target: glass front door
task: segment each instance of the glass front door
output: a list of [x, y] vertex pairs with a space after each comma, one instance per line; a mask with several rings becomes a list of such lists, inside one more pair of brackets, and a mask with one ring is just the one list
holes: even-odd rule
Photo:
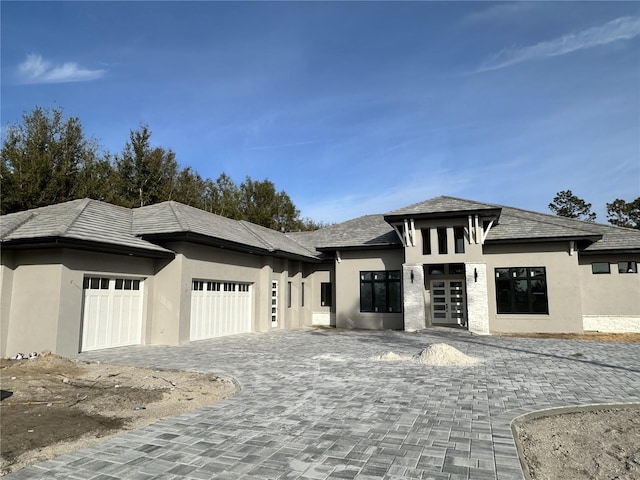
[[456, 325], [466, 327], [467, 324], [465, 306], [465, 285], [464, 280], [433, 280], [430, 282], [431, 290], [431, 312], [432, 324], [437, 325]]

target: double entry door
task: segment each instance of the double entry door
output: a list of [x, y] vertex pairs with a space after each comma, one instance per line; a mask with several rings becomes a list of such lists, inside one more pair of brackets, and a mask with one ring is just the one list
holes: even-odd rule
[[458, 280], [431, 280], [430, 284], [431, 290], [431, 316], [433, 325], [456, 325], [466, 327], [467, 323], [465, 303], [466, 299], [465, 292], [465, 282], [462, 278]]

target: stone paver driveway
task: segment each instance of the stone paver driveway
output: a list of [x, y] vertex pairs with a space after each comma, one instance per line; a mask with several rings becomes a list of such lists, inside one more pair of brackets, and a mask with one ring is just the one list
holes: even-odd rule
[[[243, 335], [203, 341], [180, 347], [149, 346], [120, 348], [84, 354], [79, 358], [137, 365], [225, 373], [237, 379], [243, 390], [232, 399], [134, 431], [89, 448], [56, 458], [6, 477], [12, 479], [218, 479], [505, 479], [523, 479], [510, 428], [510, 421], [520, 414], [547, 407], [602, 402], [640, 402], [640, 344], [473, 336], [461, 331], [437, 329], [419, 333], [343, 331], [306, 329], [293, 331]], [[439, 367], [408, 363], [371, 361], [371, 357], [388, 351], [411, 356], [433, 343], [448, 343], [467, 354], [481, 357], [485, 362], [475, 367]]]

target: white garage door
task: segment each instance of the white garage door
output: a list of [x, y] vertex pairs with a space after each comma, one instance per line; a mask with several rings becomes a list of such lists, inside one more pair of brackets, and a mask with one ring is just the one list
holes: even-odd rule
[[194, 280], [192, 284], [190, 340], [198, 340], [221, 336], [251, 332], [251, 326], [252, 314], [251, 310], [252, 300], [251, 285], [246, 283], [223, 282]]
[[85, 277], [83, 287], [84, 296], [83, 305], [82, 334], [82, 344], [81, 351], [86, 351], [141, 343], [142, 323], [142, 296], [141, 281], [137, 279], [94, 277]]

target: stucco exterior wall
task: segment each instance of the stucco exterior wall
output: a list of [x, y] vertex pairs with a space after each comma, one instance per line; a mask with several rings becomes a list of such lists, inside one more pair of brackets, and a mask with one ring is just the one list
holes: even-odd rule
[[12, 251], [0, 250], [0, 356], [4, 357], [7, 356], [7, 338], [9, 326], [9, 318], [11, 307], [11, 302], [15, 264], [14, 263], [14, 255]]
[[354, 251], [340, 251], [341, 260], [335, 262], [336, 282], [337, 287], [335, 294], [336, 326], [340, 328], [388, 329], [404, 329], [403, 313], [366, 313], [360, 312], [360, 271], [367, 271], [402, 270], [404, 259], [404, 251], [400, 249]]
[[[587, 255], [579, 257], [579, 271], [583, 312], [584, 329], [606, 332], [640, 332], [640, 273], [618, 273], [618, 261], [635, 261], [637, 266], [640, 266], [640, 255], [626, 254], [618, 254], [616, 255]], [[591, 265], [596, 262], [605, 262], [610, 264], [610, 274], [593, 274]]]
[[307, 265], [305, 268], [305, 284], [306, 288], [305, 303], [308, 306], [311, 323], [311, 325], [326, 326], [335, 326], [336, 323], [334, 310], [335, 300], [329, 305], [323, 305], [321, 301], [321, 283], [327, 283], [331, 284], [332, 292], [332, 299], [335, 299], [335, 285], [333, 269], [333, 264], [324, 264], [320, 265]]
[[[12, 356], [19, 352], [24, 353], [47, 350], [63, 355], [72, 355], [79, 352], [81, 345], [83, 294], [83, 279], [85, 275], [100, 276], [129, 276], [142, 279], [152, 276], [155, 268], [154, 261], [134, 257], [65, 249], [48, 250], [29, 250], [14, 252], [11, 288], [9, 292], [3, 292], [2, 305], [2, 327], [6, 332], [2, 356]], [[3, 282], [3, 289], [9, 289], [8, 283]], [[142, 283], [147, 290], [149, 285], [146, 280]], [[143, 344], [146, 337], [143, 331]]]
[[[485, 245], [485, 257], [487, 265], [487, 284], [489, 311], [489, 326], [492, 333], [575, 333], [582, 332], [582, 298], [577, 254], [570, 255], [568, 242], [553, 243], [502, 245]], [[509, 267], [546, 267], [548, 314], [497, 314], [495, 269]]]
[[[59, 316], [61, 274], [60, 254], [34, 251], [22, 254], [18, 253], [14, 256], [16, 265], [13, 274], [13, 286], [10, 300], [5, 351], [3, 355], [13, 356], [19, 352], [27, 354], [32, 351], [40, 352], [44, 350], [56, 351], [57, 332]], [[3, 322], [7, 320], [3, 315]]]

